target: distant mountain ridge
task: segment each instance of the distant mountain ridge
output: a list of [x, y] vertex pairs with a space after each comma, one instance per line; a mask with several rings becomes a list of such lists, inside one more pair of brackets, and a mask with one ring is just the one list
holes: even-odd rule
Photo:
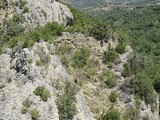
[[160, 0], [107, 0], [107, 2], [112, 3], [117, 3], [121, 4], [124, 3], [137, 4], [152, 4], [160, 2]]
[[84, 8], [98, 5], [99, 4], [111, 3], [114, 4], [125, 4], [123, 3], [132, 4], [138, 5], [147, 4], [153, 4], [160, 3], [160, 0], [63, 0], [64, 2], [72, 5], [73, 6], [80, 8]]
[[61, 0], [64, 1], [66, 3], [71, 4], [73, 6], [80, 8], [88, 7], [97, 5], [98, 4], [102, 4], [106, 3], [106, 0]]

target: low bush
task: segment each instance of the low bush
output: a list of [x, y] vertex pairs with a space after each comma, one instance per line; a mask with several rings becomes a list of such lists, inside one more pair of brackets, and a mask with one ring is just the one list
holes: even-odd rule
[[97, 72], [97, 68], [99, 64], [99, 61], [94, 58], [91, 58], [87, 60], [86, 65], [84, 68], [85, 73], [88, 79], [89, 78], [90, 78], [94, 76], [94, 74], [95, 76]]
[[121, 120], [121, 116], [120, 112], [113, 107], [111, 107], [107, 112], [106, 114], [101, 115], [100, 120]]
[[31, 47], [33, 46], [35, 42], [37, 42], [41, 39], [45, 40], [43, 41], [49, 41], [47, 42], [53, 43], [53, 37], [56, 38], [58, 36], [62, 35], [63, 30], [64, 32], [64, 27], [55, 22], [49, 23], [44, 26], [36, 28], [36, 29], [29, 30], [26, 32], [24, 32], [25, 30], [23, 26], [21, 25], [20, 24], [24, 22], [24, 19], [19, 17], [18, 15], [14, 15], [13, 18], [14, 19], [6, 20], [0, 27], [0, 51], [4, 51], [2, 50], [6, 47], [10, 47], [12, 48], [18, 45], [16, 44], [19, 42], [25, 43], [22, 46], [26, 48]]
[[102, 72], [99, 76], [99, 79], [103, 81], [109, 88], [111, 88], [115, 86], [117, 82], [116, 77], [113, 73], [109, 71], [104, 71], [106, 72]]
[[36, 109], [34, 109], [30, 111], [30, 113], [32, 120], [38, 120], [40, 117], [40, 112]]
[[103, 62], [107, 64], [110, 63], [114, 62], [115, 60], [118, 56], [118, 55], [114, 49], [109, 49], [109, 51], [104, 52], [103, 57]]
[[149, 120], [149, 118], [150, 117], [147, 116], [143, 117], [143, 120]]
[[48, 99], [48, 98], [52, 97], [51, 96], [49, 91], [42, 86], [38, 86], [33, 93], [38, 96], [40, 96], [40, 97], [45, 103]]
[[36, 65], [40, 66], [45, 65], [47, 65], [50, 61], [51, 59], [49, 55], [50, 54], [46, 54], [41, 46], [40, 48], [39, 46], [39, 50], [37, 52], [40, 58], [40, 60], [36, 61]]
[[30, 106], [33, 102], [27, 97], [22, 103], [23, 106], [27, 108], [31, 107]]
[[58, 55], [62, 55], [69, 54], [72, 48], [72, 46], [67, 44], [59, 46], [56, 48], [56, 52]]
[[124, 120], [137, 120], [139, 117], [139, 113], [138, 109], [131, 107], [132, 108], [128, 108], [124, 114], [123, 119]]
[[119, 42], [118, 40], [119, 43], [116, 49], [116, 52], [120, 54], [126, 53], [125, 52], [126, 44], [127, 46], [129, 39], [128, 41], [128, 37], [127, 34], [126, 34], [122, 32], [118, 32], [119, 36]]
[[130, 64], [125, 64], [124, 67], [124, 69], [122, 73], [122, 76], [127, 77], [129, 77], [132, 73], [131, 69]]
[[75, 97], [74, 96], [76, 92], [76, 89], [74, 85], [70, 83], [67, 83], [65, 86], [64, 90], [64, 94], [62, 96], [61, 95], [57, 101], [59, 116], [60, 118], [58, 119], [63, 120], [69, 120], [73, 119], [73, 117], [76, 113], [76, 107], [74, 101], [75, 101]]
[[0, 8], [5, 9], [7, 7], [6, 2], [5, 0], [1, 0], [0, 3]]
[[71, 60], [71, 54], [72, 46], [68, 44], [63, 45], [59, 46], [56, 48], [56, 54], [58, 54], [60, 56], [62, 64], [66, 66], [67, 67], [68, 67]]
[[24, 13], [28, 13], [29, 12], [29, 8], [28, 7], [24, 7], [23, 12]]
[[110, 94], [109, 98], [112, 103], [115, 103], [117, 101], [118, 93], [116, 91], [112, 91]]
[[90, 50], [88, 48], [84, 47], [80, 48], [82, 49], [76, 51], [74, 54], [73, 59], [73, 64], [72, 62], [73, 67], [83, 68], [87, 63], [87, 59], [89, 58], [90, 54]]
[[21, 111], [22, 114], [24, 114], [28, 112], [28, 109], [26, 108], [22, 108]]
[[20, 8], [23, 9], [23, 8], [27, 3], [27, 1], [25, 0], [21, 0], [19, 1], [20, 3]]
[[37, 66], [42, 66], [43, 64], [41, 60], [37, 60], [36, 63]]
[[126, 53], [125, 52], [126, 45], [122, 43], [119, 43], [116, 49], [116, 52], [120, 54]]
[[47, 17], [47, 13], [43, 10], [41, 10], [41, 14], [42, 13], [44, 17]]

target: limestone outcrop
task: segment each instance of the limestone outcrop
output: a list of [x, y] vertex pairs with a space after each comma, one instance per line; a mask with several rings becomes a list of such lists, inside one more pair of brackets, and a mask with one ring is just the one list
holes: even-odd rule
[[[12, 49], [6, 49], [4, 54], [0, 55], [0, 119], [5, 120], [18, 120], [16, 119], [25, 120], [32, 120], [30, 110], [36, 109], [39, 111], [41, 120], [59, 120], [58, 108], [57, 107], [56, 100], [58, 96], [58, 91], [55, 86], [57, 82], [64, 84], [68, 81], [72, 80], [72, 78], [67, 72], [60, 61], [60, 60], [55, 54], [55, 49], [54, 45], [42, 41], [36, 44], [30, 49], [26, 48], [21, 48], [21, 44], [19, 47]], [[88, 120], [92, 120], [92, 117], [88, 107], [87, 106], [82, 92], [78, 92], [76, 98], [76, 104], [81, 108], [80, 112], [78, 109], [78, 117], [77, 115], [73, 118], [83, 120], [83, 118], [87, 118]], [[45, 102], [38, 96], [33, 93], [38, 86], [42, 86], [46, 88], [50, 93], [50, 98]], [[24, 101], [28, 100], [27, 105], [31, 100], [31, 105], [27, 109], [27, 113], [23, 114]], [[87, 114], [85, 113], [87, 110]]]
[[33, 28], [38, 26], [42, 26], [49, 22], [57, 22], [62, 25], [67, 26], [71, 24], [73, 19], [73, 17], [72, 13], [71, 13], [69, 8], [61, 3], [54, 0], [7, 0], [2, 4], [4, 4], [4, 8], [2, 9], [0, 9], [0, 15], [2, 16], [0, 19], [0, 21], [3, 21], [4, 18], [6, 18], [6, 14], [9, 18], [12, 18], [14, 14], [18, 14], [19, 16], [25, 20], [24, 25], [29, 28]]

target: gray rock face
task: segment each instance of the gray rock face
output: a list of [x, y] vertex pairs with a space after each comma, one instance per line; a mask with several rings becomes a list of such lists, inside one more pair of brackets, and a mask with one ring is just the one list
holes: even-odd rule
[[30, 27], [42, 26], [47, 23], [49, 22], [53, 22], [54, 21], [65, 26], [68, 26], [72, 21], [73, 17], [69, 9], [64, 5], [60, 3], [55, 1], [56, 0], [27, 0], [27, 4], [23, 7], [27, 7], [29, 10], [28, 12], [24, 13], [22, 9], [20, 7], [16, 7], [16, 12], [20, 15], [25, 18], [27, 26]]
[[141, 118], [138, 120], [143, 120], [143, 117], [148, 117], [149, 120], [159, 120], [160, 119], [159, 116], [159, 100], [157, 95], [155, 110], [156, 111], [152, 112], [151, 107], [151, 105], [146, 105], [144, 101], [141, 102], [140, 110], [140, 114]]
[[[6, 49], [6, 52], [0, 56], [0, 119], [5, 120], [31, 120], [30, 111], [36, 108], [40, 113], [40, 120], [59, 120], [59, 116], [57, 107], [56, 103], [57, 93], [58, 91], [55, 86], [56, 82], [61, 82], [65, 83], [68, 80], [72, 80], [72, 78], [66, 71], [62, 65], [59, 58], [55, 54], [55, 47], [52, 45], [42, 41], [34, 44], [34, 45], [31, 49], [25, 48], [24, 49], [20, 48], [12, 50], [10, 49]], [[77, 92], [76, 99], [77, 111], [79, 112], [75, 115], [74, 120], [95, 120], [92, 114], [86, 104], [83, 92]], [[42, 86], [49, 90], [51, 96], [46, 103], [38, 96], [36, 96], [33, 92], [37, 86]], [[32, 103], [28, 109], [28, 112], [24, 114], [21, 113], [22, 108], [24, 108], [23, 103], [28, 97]], [[37, 64], [40, 59], [43, 65]], [[43, 58], [47, 57], [47, 59]]]
[[78, 119], [83, 120], [96, 120], [93, 116], [93, 115], [90, 111], [88, 106], [86, 104], [84, 95], [82, 90], [78, 92], [76, 96], [76, 100], [77, 104], [76, 103], [78, 113], [77, 116], [76, 115], [74, 120], [80, 120]]
[[[46, 43], [45, 42], [41, 42], [39, 43], [35, 43], [35, 44], [32, 49], [33, 50], [26, 49], [28, 48], [20, 49], [22, 50], [16, 52], [12, 52], [12, 55], [8, 55], [10, 54], [10, 52], [6, 52], [6, 54], [2, 54], [0, 57], [0, 119], [5, 120], [31, 120], [31, 117], [29, 112], [25, 113], [27, 114], [22, 114], [21, 111], [23, 107], [22, 102], [27, 98], [29, 98], [32, 102], [31, 106], [28, 109], [29, 111], [35, 108], [38, 109], [41, 115], [40, 119], [43, 120], [59, 120], [59, 117], [57, 108], [55, 100], [56, 98], [56, 89], [52, 86], [52, 82], [53, 82], [61, 78], [61, 79], [65, 81], [70, 77], [63, 67], [58, 57], [57, 56], [48, 54], [54, 52], [54, 46]], [[50, 91], [51, 97], [52, 98], [49, 98], [47, 102], [42, 101], [40, 97], [33, 94], [33, 92], [37, 86], [43, 86], [48, 90]], [[46, 65], [42, 66], [39, 66], [35, 63], [40, 60], [39, 50], [40, 52], [42, 48], [43, 50], [43, 57], [45, 57], [44, 53], [45, 54], [49, 56], [50, 60], [48, 63], [43, 63]], [[45, 71], [45, 75], [42, 74], [42, 71]]]
[[[67, 26], [71, 24], [73, 19], [73, 16], [68, 7], [59, 2], [58, 2], [54, 0], [22, 0], [22, 2], [19, 1], [21, 0], [4, 0], [6, 1], [1, 1], [0, 0], [0, 4], [2, 4], [2, 2], [6, 5], [5, 8], [0, 8], [0, 23], [3, 23], [4, 20], [12, 18], [14, 14], [18, 14], [20, 17], [24, 18], [25, 21], [23, 25], [27, 28], [34, 28], [38, 26], [42, 26], [49, 22], [57, 22], [62, 25]], [[27, 2], [24, 2], [25, 1]], [[7, 16], [9, 17], [6, 17]]]

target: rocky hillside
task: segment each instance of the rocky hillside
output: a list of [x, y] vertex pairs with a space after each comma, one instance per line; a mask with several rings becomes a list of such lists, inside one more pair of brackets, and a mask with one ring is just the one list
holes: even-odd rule
[[72, 21], [73, 17], [69, 9], [64, 5], [54, 0], [2, 0], [1, 3], [0, 15], [1, 15], [0, 21], [2, 21], [7, 18], [5, 17], [7, 16], [10, 18], [12, 18], [15, 13], [25, 20], [23, 24], [28, 27], [34, 27], [41, 26], [49, 22], [53, 22], [54, 21], [65, 26], [68, 26]]
[[[123, 74], [124, 66], [128, 61], [132, 55], [132, 49], [130, 46], [126, 46], [125, 51], [123, 54], [119, 54], [117, 58], [112, 58], [113, 62], [106, 64], [105, 64], [103, 60], [104, 54], [106, 51], [110, 52], [110, 49], [116, 49], [119, 43], [118, 44], [119, 39], [109, 39], [107, 43], [103, 42], [103, 44], [95, 39], [91, 37], [84, 37], [84, 35], [80, 34], [73, 34], [65, 33], [64, 35], [56, 40], [57, 52], [57, 53], [60, 57], [63, 65], [66, 67], [68, 72], [73, 76], [74, 80], [74, 81], [84, 92], [86, 103], [89, 107], [95, 118], [98, 119], [104, 111], [106, 111], [111, 108], [112, 104], [121, 114], [126, 114], [127, 111], [134, 110], [134, 109], [137, 104], [137, 102], [134, 96], [127, 87], [126, 84], [132, 79], [130, 78], [126, 78], [121, 74]], [[136, 119], [141, 120], [147, 116], [149, 120], [159, 120], [159, 101], [157, 95], [156, 97], [156, 109], [157, 110], [152, 113], [151, 106], [145, 104], [145, 101], [141, 101], [139, 104], [139, 114]], [[74, 63], [74, 59], [73, 59], [76, 55], [77, 51], [79, 51], [86, 48], [90, 48], [86, 51], [90, 53], [90, 54], [87, 59], [86, 64], [84, 67], [76, 66], [75, 68]], [[116, 101], [112, 101], [110, 98], [112, 93], [113, 93], [116, 92], [117, 96]], [[110, 56], [112, 56], [111, 53]]]
[[[59, 120], [58, 109], [56, 103], [57, 97], [60, 95], [64, 85], [67, 82], [71, 82], [74, 86], [73, 79], [66, 71], [62, 65], [59, 59], [55, 54], [55, 47], [52, 45], [42, 41], [39, 43], [35, 43], [32, 49], [24, 48], [25, 49], [20, 48], [10, 49], [6, 49], [6, 52], [0, 56], [0, 79], [1, 77], [0, 86], [0, 99], [1, 97], [0, 104], [0, 118], [4, 120], [15, 120], [19, 119], [26, 120], [34, 119], [33, 110], [39, 111], [37, 117], [43, 120]], [[76, 104], [78, 113], [76, 119], [94, 119], [90, 114], [89, 108], [86, 105], [85, 99], [82, 91], [81, 90], [76, 93]], [[34, 91], [39, 87], [44, 87], [46, 91], [48, 91], [49, 96], [43, 97], [36, 95]]]
[[[156, 91], [150, 86], [151, 82], [147, 83], [138, 76], [138, 77], [131, 73], [131, 69], [137, 70], [136, 66], [144, 68], [144, 64], [145, 60], [138, 56], [131, 47], [128, 36], [123, 31], [113, 31], [111, 27], [106, 23], [87, 16], [75, 9], [71, 8], [72, 14], [66, 6], [54, 0], [33, 0], [23, 1], [25, 0], [15, 1], [1, 1], [1, 16], [0, 37], [1, 46], [0, 65], [0, 119], [5, 120], [89, 120], [159, 120], [159, 100]], [[136, 64], [137, 65], [130, 68], [130, 63]], [[52, 22], [56, 20], [59, 24]], [[24, 27], [29, 28], [28, 30], [24, 29]]]
[[[127, 61], [133, 50], [128, 46], [126, 48], [126, 52], [120, 55], [110, 67], [102, 62], [102, 58], [103, 54], [110, 45], [114, 49], [117, 45], [117, 41], [110, 40], [109, 42], [105, 43], [101, 46], [100, 42], [91, 37], [85, 37], [81, 34], [75, 34], [65, 33], [54, 42], [56, 46], [47, 43], [43, 41], [34, 44], [33, 48], [22, 48], [21, 44], [13, 49], [6, 49], [4, 53], [0, 57], [0, 103], [0, 118], [4, 120], [14, 120], [18, 119], [27, 120], [33, 119], [50, 120], [60, 120], [66, 118], [61, 116], [64, 114], [60, 109], [61, 95], [65, 94], [65, 85], [69, 83], [74, 86], [75, 92], [71, 94], [74, 96], [74, 103], [76, 112], [72, 113], [74, 120], [93, 120], [98, 119], [103, 112], [107, 110], [111, 107], [113, 103], [111, 101], [109, 96], [115, 91], [118, 96], [117, 97], [116, 103], [114, 103], [114, 107], [122, 113], [125, 113], [126, 110], [134, 107], [136, 103], [133, 94], [128, 93], [126, 88], [121, 89], [127, 79], [126, 79], [121, 76], [123, 70], [123, 66]], [[88, 63], [87, 62], [88, 68], [81, 68], [74, 64], [75, 62], [73, 58], [76, 52], [80, 50], [84, 49], [84, 47], [89, 49], [90, 54], [87, 59]], [[158, 107], [153, 114], [151, 111], [150, 106], [148, 106], [142, 101], [140, 108], [140, 115], [139, 120], [142, 120], [146, 115], [151, 120], [159, 120], [158, 114]], [[106, 74], [115, 78], [115, 82], [112, 86], [112, 83], [108, 83], [106, 84], [103, 80]], [[160, 102], [157, 101], [156, 105], [158, 106]], [[62, 109], [66, 107], [65, 104]]]

